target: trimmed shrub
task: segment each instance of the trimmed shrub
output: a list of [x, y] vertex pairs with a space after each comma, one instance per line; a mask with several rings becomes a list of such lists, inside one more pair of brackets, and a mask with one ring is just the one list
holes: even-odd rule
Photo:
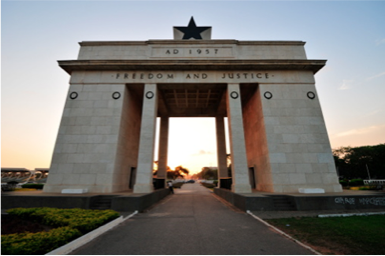
[[16, 255], [24, 254], [22, 255], [40, 254], [41, 255], [51, 251], [81, 236], [83, 234], [78, 230], [73, 228], [67, 227], [62, 227], [53, 229], [48, 232], [27, 233], [19, 233], [1, 236], [1, 246], [2, 254], [9, 255]]
[[38, 184], [30, 183], [26, 183], [28, 184], [24, 184], [23, 183], [22, 188], [30, 188], [39, 189], [43, 189], [44, 185], [45, 184]]
[[75, 208], [73, 209], [64, 209], [50, 208], [45, 207], [41, 208], [17, 208], [6, 211], [10, 214], [15, 215], [21, 218], [26, 219], [50, 226], [57, 227], [69, 226], [77, 229], [83, 233], [86, 233], [118, 217], [119, 217], [119, 213], [112, 210], [88, 210]]
[[363, 186], [364, 184], [364, 183], [362, 179], [353, 179], [349, 181], [349, 186]]
[[340, 180], [339, 182], [343, 187], [347, 187], [349, 183], [348, 182], [344, 180]]
[[1, 247], [3, 254], [44, 254], [73, 240], [101, 226], [118, 217], [119, 217], [119, 213], [112, 210], [100, 210], [70, 209], [45, 208], [16, 208], [8, 210], [8, 214], [18, 216], [19, 218], [37, 222], [55, 228], [48, 232], [28, 233], [29, 232], [18, 234], [2, 235]]

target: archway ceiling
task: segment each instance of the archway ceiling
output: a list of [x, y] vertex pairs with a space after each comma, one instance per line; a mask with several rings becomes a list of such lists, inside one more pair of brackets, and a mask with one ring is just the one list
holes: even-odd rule
[[[227, 116], [226, 103], [226, 93], [227, 84], [158, 84], [159, 93], [158, 112], [158, 116], [181, 117], [204, 117]], [[249, 96], [255, 91], [257, 84], [241, 84], [241, 96], [243, 106], [249, 100]]]
[[214, 117], [218, 115], [226, 116], [226, 110], [224, 94], [226, 88], [226, 84], [158, 84], [159, 91], [160, 95], [159, 96], [158, 111], [160, 116], [181, 117]]

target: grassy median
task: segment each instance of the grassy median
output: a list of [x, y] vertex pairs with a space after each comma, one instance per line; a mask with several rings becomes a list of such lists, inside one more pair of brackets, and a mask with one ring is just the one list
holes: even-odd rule
[[372, 255], [374, 254], [385, 255], [385, 215], [373, 215], [371, 216], [333, 217], [328, 218], [306, 217], [278, 219], [270, 219], [266, 221], [302, 242], [310, 246], [323, 254], [329, 254]]

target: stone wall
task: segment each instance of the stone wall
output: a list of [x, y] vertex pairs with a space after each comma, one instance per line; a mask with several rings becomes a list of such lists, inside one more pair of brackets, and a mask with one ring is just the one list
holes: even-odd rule
[[[274, 188], [272, 182], [271, 171], [269, 159], [269, 152], [266, 135], [265, 126], [265, 118], [263, 117], [260, 87], [256, 87], [256, 89], [247, 103], [243, 108], [245, 135], [246, 147], [248, 166], [254, 168], [255, 184], [256, 190], [274, 192]], [[246, 95], [242, 96], [246, 98]]]
[[305, 83], [301, 84], [291, 83], [284, 83], [282, 84], [260, 84], [260, 89], [262, 97], [269, 91], [273, 97], [270, 99], [263, 98], [262, 105], [269, 155], [270, 166], [274, 189], [274, 192], [298, 192], [298, 188], [321, 188], [328, 192], [341, 192], [342, 189], [339, 183], [323, 116], [314, 83]]
[[[103, 193], [117, 191], [122, 187], [116, 187], [115, 181], [120, 180], [122, 171], [115, 173], [115, 168], [123, 168], [121, 156], [122, 150], [117, 148], [118, 141], [125, 133], [120, 133], [121, 127], [128, 126], [124, 122], [121, 124], [122, 117], [128, 114], [122, 112], [123, 103], [128, 104], [129, 98], [128, 93], [124, 84], [71, 84], [69, 90], [54, 151], [47, 184], [44, 188], [44, 192], [61, 192], [62, 189], [75, 189], [84, 188], [91, 192]], [[112, 97], [113, 92], [121, 95], [117, 100]], [[117, 159], [119, 167], [114, 167]]]

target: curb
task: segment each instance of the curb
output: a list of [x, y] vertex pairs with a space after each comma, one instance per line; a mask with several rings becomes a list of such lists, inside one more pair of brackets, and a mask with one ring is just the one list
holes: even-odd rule
[[332, 214], [318, 215], [319, 218], [336, 217], [346, 217], [357, 216], [361, 216], [378, 215], [384, 215], [385, 213], [385, 212], [371, 212], [367, 213], [354, 213], [338, 214]]
[[254, 218], [261, 222], [267, 226], [273, 229], [280, 234], [284, 236], [298, 244], [306, 249], [307, 249], [314, 253], [318, 255], [322, 255], [322, 254], [310, 247], [295, 239], [289, 235], [277, 228], [271, 225], [265, 221], [253, 214], [251, 211], [247, 210], [246, 213], [250, 215]]
[[46, 254], [47, 255], [63, 255], [68, 254], [89, 242], [108, 231], [126, 220], [132, 217], [138, 213], [138, 211], [135, 211], [135, 212], [128, 216], [124, 218], [121, 216], [114, 220], [88, 233], [74, 240], [69, 243], [58, 248]]

